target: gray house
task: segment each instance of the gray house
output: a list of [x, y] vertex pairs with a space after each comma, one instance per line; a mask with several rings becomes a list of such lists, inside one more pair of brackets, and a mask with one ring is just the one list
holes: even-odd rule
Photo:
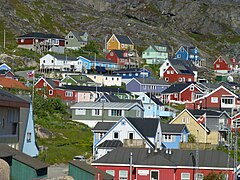
[[81, 32], [71, 31], [66, 35], [65, 40], [65, 47], [69, 49], [79, 49], [86, 46], [88, 41], [88, 33], [86, 32]]
[[77, 103], [71, 106], [70, 108], [72, 112], [72, 120], [78, 121], [88, 125], [89, 127], [93, 127], [95, 126], [97, 122], [117, 122], [122, 116], [129, 117], [143, 117], [143, 113], [144, 109], [142, 105], [136, 102], [80, 102], [82, 103]]

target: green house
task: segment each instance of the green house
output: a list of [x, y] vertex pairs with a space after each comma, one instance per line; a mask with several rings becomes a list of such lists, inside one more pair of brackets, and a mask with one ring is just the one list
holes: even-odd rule
[[8, 146], [9, 145], [0, 144], [0, 159], [2, 159], [7, 162], [10, 168], [10, 179], [15, 180], [28, 180], [46, 178], [47, 176], [48, 169], [48, 165], [35, 158], [33, 158], [23, 153]]
[[78, 75], [68, 75], [64, 78], [61, 81], [62, 85], [70, 85], [85, 86], [94, 86], [97, 84], [94, 81], [85, 75], [80, 74]]
[[73, 120], [84, 123], [90, 127], [94, 127], [95, 126], [97, 122], [117, 122], [122, 116], [129, 117], [143, 117], [144, 108], [143, 108], [142, 104], [141, 104], [137, 102], [130, 102], [126, 101], [128, 102], [83, 102], [77, 103], [73, 105], [70, 107], [72, 114], [72, 120]]
[[90, 165], [85, 162], [81, 161], [74, 160], [70, 162], [69, 163], [69, 168], [68, 175], [73, 177], [74, 179], [75, 180], [97, 180], [95, 179], [102, 180], [112, 180], [115, 178], [109, 174]]
[[86, 46], [88, 41], [88, 33], [86, 32], [81, 32], [71, 31], [66, 35], [65, 40], [65, 47], [69, 49], [72, 49], [76, 50]]
[[145, 59], [147, 64], [162, 64], [167, 58], [168, 60], [168, 56], [167, 47], [163, 46], [150, 45], [144, 52], [143, 50], [142, 57], [144, 59]]

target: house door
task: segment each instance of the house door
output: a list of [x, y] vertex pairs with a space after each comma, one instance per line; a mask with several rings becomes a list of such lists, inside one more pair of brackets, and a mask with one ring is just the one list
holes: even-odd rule
[[157, 171], [151, 171], [151, 179], [149, 180], [159, 180], [159, 172]]

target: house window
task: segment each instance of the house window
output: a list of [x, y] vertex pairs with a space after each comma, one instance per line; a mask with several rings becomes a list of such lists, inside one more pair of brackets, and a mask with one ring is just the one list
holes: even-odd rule
[[179, 82], [182, 82], [182, 78], [179, 78]]
[[174, 74], [174, 72], [175, 71], [171, 70], [171, 74]]
[[127, 180], [128, 178], [128, 171], [122, 170], [120, 170], [119, 173], [119, 180]]
[[49, 95], [53, 95], [53, 90], [49, 90]]
[[107, 173], [113, 176], [114, 178], [115, 174], [115, 171], [113, 170], [106, 170], [106, 174]]
[[170, 74], [170, 70], [167, 70], [167, 74]]
[[122, 110], [118, 110], [114, 109], [115, 110], [111, 110], [111, 116], [122, 116]]
[[142, 97], [142, 101], [145, 101], [145, 97]]
[[96, 76], [94, 76], [94, 79], [96, 79]]
[[133, 132], [129, 132], [128, 135], [128, 139], [133, 139], [134, 137], [134, 133]]
[[170, 78], [165, 78], [165, 82], [166, 80], [168, 83], [169, 79]]
[[158, 180], [159, 178], [159, 171], [151, 171], [151, 180]]
[[27, 134], [27, 142], [31, 142], [31, 133], [29, 131]]
[[85, 115], [86, 113], [86, 109], [76, 109], [75, 111], [75, 115]]
[[188, 117], [183, 117], [182, 119], [182, 123], [186, 123], [189, 124], [190, 122], [190, 118]]
[[105, 80], [109, 79], [107, 78], [106, 76]]
[[218, 64], [216, 64], [216, 68], [220, 68], [220, 65]]
[[164, 142], [173, 142], [173, 136], [171, 135], [163, 135], [164, 139], [163, 138]]
[[117, 81], [119, 81], [119, 78], [117, 78]]
[[66, 97], [72, 97], [73, 96], [73, 92], [71, 91], [66, 91], [65, 94]]
[[148, 107], [149, 111], [151, 108], [150, 104]]
[[125, 72], [124, 74], [123, 72], [123, 76], [126, 76]]
[[218, 103], [218, 97], [211, 97], [211, 103]]
[[188, 78], [188, 82], [191, 82], [193, 80], [190, 78]]
[[174, 98], [178, 98], [178, 94], [176, 92], [174, 95]]
[[136, 112], [136, 117], [141, 117], [141, 112], [142, 111], [138, 110]]
[[115, 38], [112, 38], [112, 42], [116, 41], [115, 40]]
[[73, 35], [69, 35], [69, 39], [73, 39]]
[[190, 86], [190, 91], [194, 91], [194, 86], [192, 86], [194, 85]]
[[181, 55], [179, 54], [178, 53], [177, 58], [181, 58]]
[[45, 63], [45, 60], [43, 60], [43, 63]]
[[135, 73], [135, 76], [138, 76], [138, 73]]
[[54, 63], [54, 60], [52, 60], [51, 63]]
[[92, 115], [95, 116], [101, 116], [102, 114], [102, 110], [98, 109], [93, 109], [92, 111]]
[[24, 39], [21, 39], [21, 43], [24, 43]]
[[169, 66], [169, 63], [166, 63], [166, 66]]
[[181, 180], [190, 180], [190, 173], [181, 173]]
[[203, 180], [204, 178], [204, 177], [203, 173], [195, 173], [194, 176], [195, 176], [194, 179], [197, 180]]
[[119, 132], [113, 132], [113, 139], [119, 139]]
[[222, 103], [225, 104], [233, 104], [233, 99], [229, 98], [222, 98]]
[[68, 45], [68, 41], [66, 41], [66, 45]]
[[120, 45], [123, 47], [121, 48], [124, 48], [124, 44]]
[[113, 56], [115, 54], [112, 52], [111, 51], [110, 56]]

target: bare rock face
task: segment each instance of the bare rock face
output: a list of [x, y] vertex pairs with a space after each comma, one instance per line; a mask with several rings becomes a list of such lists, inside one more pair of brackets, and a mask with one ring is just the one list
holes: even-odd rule
[[10, 168], [7, 162], [1, 159], [0, 160], [0, 180], [10, 180]]

